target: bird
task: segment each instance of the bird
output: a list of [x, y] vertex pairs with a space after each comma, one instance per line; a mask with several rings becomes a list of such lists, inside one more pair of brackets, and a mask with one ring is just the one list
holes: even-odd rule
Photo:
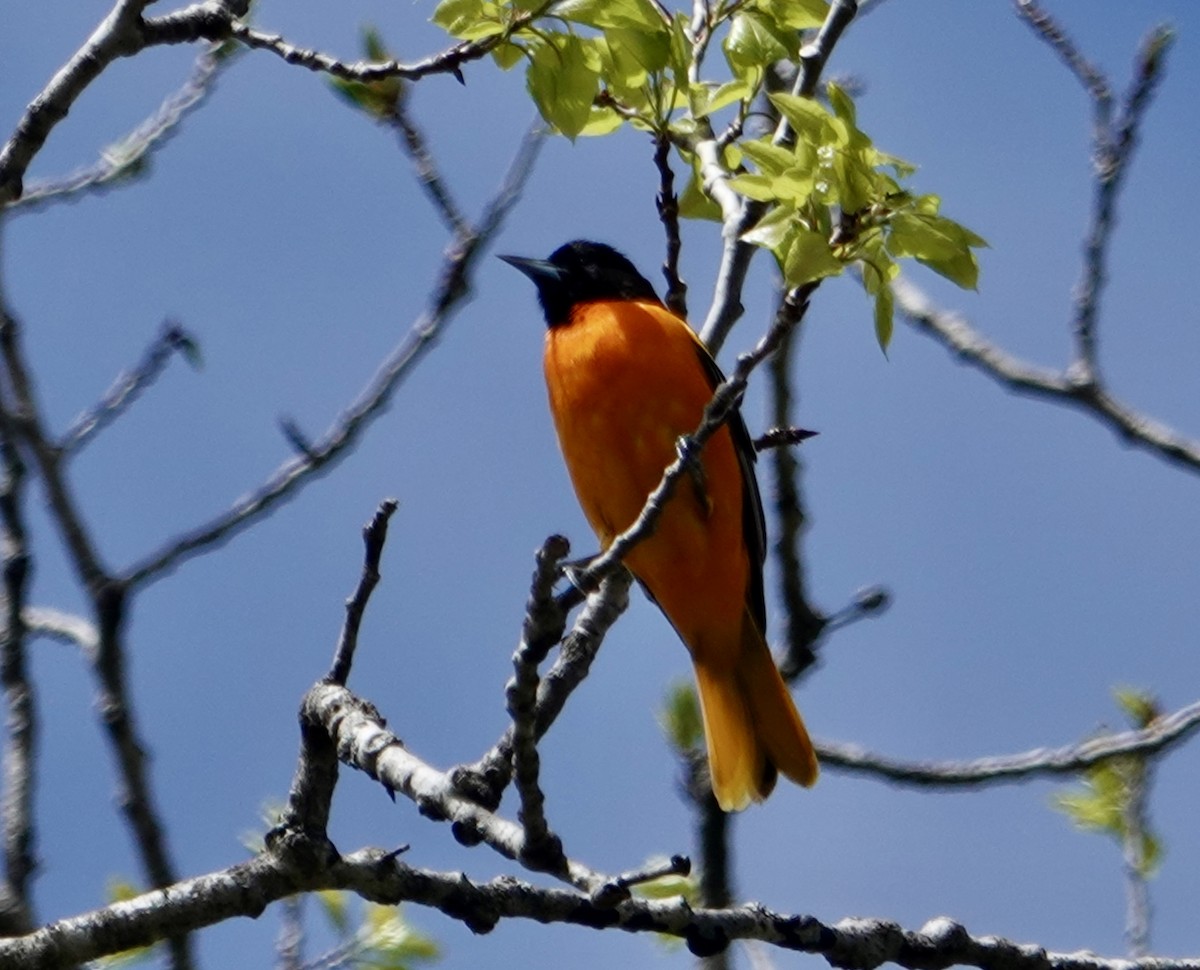
[[[722, 811], [738, 811], [769, 796], [780, 773], [806, 788], [816, 782], [819, 766], [808, 732], [775, 663], [766, 640], [766, 612], [762, 573], [766, 544], [765, 521], [754, 471], [755, 451], [743, 418], [736, 411], [708, 442], [663, 509], [654, 531], [631, 549], [623, 561], [684, 642], [692, 659], [703, 721], [712, 791]], [[652, 285], [621, 252], [606, 244], [576, 239], [557, 248], [546, 260], [508, 255], [499, 257], [533, 280], [547, 324], [543, 362], [550, 409], [567, 469], [582, 510], [604, 549], [634, 521], [677, 454], [677, 439], [695, 431], [715, 390], [724, 378], [718, 365], [686, 321], [665, 307]]]

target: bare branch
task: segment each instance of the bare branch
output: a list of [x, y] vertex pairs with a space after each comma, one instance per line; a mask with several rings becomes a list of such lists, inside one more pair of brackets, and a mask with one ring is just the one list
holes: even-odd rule
[[26, 109], [15, 130], [0, 150], [0, 209], [21, 196], [25, 172], [53, 129], [65, 116], [81, 94], [116, 58], [133, 54], [146, 45], [140, 31], [141, 14], [151, 0], [119, 0], [84, 44], [57, 73]]
[[442, 873], [408, 867], [379, 849], [364, 849], [317, 870], [307, 870], [269, 853], [246, 863], [180, 883], [169, 892], [157, 891], [57, 922], [27, 936], [0, 940], [0, 961], [13, 970], [59, 970], [103, 956], [152, 943], [167, 931], [193, 930], [239, 916], [257, 917], [269, 904], [298, 892], [328, 889], [351, 890], [372, 901], [393, 905], [408, 901], [435, 908], [480, 934], [488, 932], [504, 919], [522, 919], [639, 933], [660, 933], [683, 939], [693, 954], [706, 955], [725, 949], [734, 940], [758, 940], [781, 949], [823, 956], [833, 966], [873, 970], [889, 962], [911, 970], [940, 970], [955, 965], [1012, 970], [1200, 970], [1200, 958], [1130, 960], [1098, 957], [1088, 952], [1059, 953], [993, 936], [973, 936], [962, 925], [942, 916], [913, 931], [883, 920], [847, 919], [831, 925], [807, 915], [778, 913], [754, 903], [728, 909], [693, 908], [683, 899], [656, 901], [630, 899], [614, 909], [567, 889], [542, 888], [505, 876], [486, 882], [474, 882], [461, 873]]
[[76, 198], [81, 192], [104, 190], [126, 182], [142, 172], [154, 151], [162, 147], [187, 116], [202, 105], [214, 88], [217, 76], [231, 61], [230, 56], [223, 56], [223, 44], [213, 43], [197, 57], [190, 75], [181, 88], [166, 99], [155, 113], [122, 139], [106, 147], [97, 162], [63, 178], [39, 180], [30, 184], [19, 199], [10, 205], [10, 211], [29, 211], [40, 205]]
[[469, 231], [469, 227], [443, 179], [427, 147], [423, 133], [412, 120], [406, 109], [403, 96], [397, 102], [387, 120], [399, 133], [405, 151], [413, 165], [418, 183], [429, 198], [442, 221], [450, 231], [457, 235], [461, 235]]
[[308, 452], [284, 462], [264, 483], [205, 524], [172, 539], [127, 570], [123, 582], [133, 589], [157, 580], [193, 556], [218, 548], [253, 522], [293, 496], [307, 483], [332, 468], [349, 453], [373, 421], [386, 409], [397, 388], [433, 345], [468, 293], [471, 273], [481, 252], [489, 244], [520, 195], [541, 144], [540, 127], [534, 127], [526, 135], [501, 186], [473, 231], [457, 238], [448, 246], [429, 308], [418, 319], [404, 340], [386, 359], [361, 394]]
[[1095, 383], [1077, 382], [1070, 373], [1062, 374], [1028, 364], [998, 348], [980, 334], [961, 316], [937, 308], [923, 292], [903, 277], [898, 277], [891, 285], [901, 317], [917, 330], [935, 339], [964, 362], [973, 366], [1008, 388], [1022, 394], [1042, 398], [1082, 410], [1113, 430], [1127, 443], [1147, 450], [1170, 462], [1193, 472], [1200, 472], [1200, 441], [1188, 438], [1120, 402]]
[[[308, 691], [303, 716], [307, 724], [325, 732], [340, 761], [373, 777], [387, 788], [412, 800], [423, 815], [438, 821], [451, 822], [454, 837], [468, 846], [483, 842], [503, 857], [524, 863], [525, 831], [521, 825], [498, 816], [458, 793], [448, 774], [437, 770], [408, 751], [388, 729], [376, 708], [338, 686], [321, 682]], [[606, 876], [564, 856], [558, 869], [538, 868], [588, 893], [610, 881]]]
[[[774, 449], [771, 459], [777, 529], [777, 536], [773, 548], [779, 568], [779, 585], [785, 620], [784, 655], [780, 668], [789, 682], [796, 680], [817, 662], [815, 648], [828, 619], [809, 602], [801, 544], [807, 521], [800, 481], [802, 465], [794, 449], [784, 447]], [[792, 421], [792, 351], [800, 335], [799, 327], [787, 332], [769, 363], [771, 421], [779, 428], [789, 428]]]
[[[554, 664], [538, 684], [534, 724], [535, 739], [540, 740], [553, 724], [571, 694], [584, 680], [608, 631], [627, 607], [632, 575], [623, 570], [602, 581], [600, 588], [590, 595], [576, 619], [570, 634], [563, 640]], [[511, 781], [513, 769], [514, 726], [510, 726], [496, 745], [475, 764], [454, 769], [450, 774], [456, 791], [485, 807], [494, 810], [499, 804], [502, 793]], [[559, 597], [559, 606], [565, 613], [571, 601], [564, 595]]]
[[1071, 775], [1117, 755], [1147, 755], [1165, 752], [1187, 740], [1200, 726], [1200, 705], [1199, 701], [1157, 719], [1145, 729], [1108, 734], [1056, 749], [1041, 748], [1018, 754], [983, 758], [962, 762], [904, 762], [871, 752], [855, 745], [824, 741], [816, 743], [822, 766], [916, 787], [949, 788], [974, 787], [1028, 780], [1037, 777]]
[[514, 676], [506, 688], [507, 709], [512, 721], [512, 765], [520, 806], [518, 817], [525, 832], [521, 858], [526, 865], [549, 871], [563, 871], [566, 861], [561, 842], [549, 827], [544, 810], [544, 794], [539, 786], [540, 758], [537, 750], [536, 703], [539, 683], [538, 668], [561, 638], [565, 625], [565, 613], [555, 598], [553, 588], [562, 573], [561, 562], [569, 552], [569, 544], [564, 537], [556, 535], [547, 539], [538, 553], [520, 643], [513, 656]]
[[1093, 103], [1097, 135], [1107, 128], [1111, 113], [1112, 93], [1107, 78], [1085, 58], [1055, 19], [1033, 0], [1015, 0], [1014, 4], [1017, 13], [1056, 53], [1087, 92]]
[[461, 80], [461, 70], [464, 65], [485, 56], [511, 33], [530, 21], [530, 14], [518, 14], [513, 20], [508, 32], [476, 41], [464, 42], [418, 61], [406, 64], [393, 60], [379, 63], [363, 62], [347, 63], [321, 52], [293, 45], [279, 35], [261, 32], [236, 19], [229, 23], [229, 35], [249, 48], [270, 51], [290, 64], [343, 79], [367, 82], [394, 77], [410, 80], [416, 80], [433, 74], [448, 73]]

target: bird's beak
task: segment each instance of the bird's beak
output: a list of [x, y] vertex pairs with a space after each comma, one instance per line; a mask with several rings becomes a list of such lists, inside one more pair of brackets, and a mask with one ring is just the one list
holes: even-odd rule
[[539, 286], [560, 282], [563, 277], [563, 269], [546, 260], [529, 258], [510, 255], [498, 255], [500, 259], [519, 270]]

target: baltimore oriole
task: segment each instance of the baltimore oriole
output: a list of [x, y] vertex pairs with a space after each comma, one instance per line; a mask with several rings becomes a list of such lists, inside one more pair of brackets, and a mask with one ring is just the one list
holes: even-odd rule
[[[691, 653], [700, 697], [713, 791], [722, 810], [735, 811], [766, 798], [780, 772], [805, 787], [814, 784], [819, 769], [810, 739], [766, 644], [762, 566], [765, 555], [765, 523], [753, 468], [754, 450], [744, 422], [737, 413], [707, 443], [693, 473], [681, 481], [650, 536], [634, 547], [624, 562], [674, 626]], [[676, 439], [695, 430], [723, 374], [688, 324], [665, 308], [651, 285], [622, 254], [606, 245], [581, 240], [564, 244], [546, 260], [502, 256], [534, 281], [547, 323], [544, 364], [550, 406], [565, 462], [584, 513], [604, 548], [633, 522], [676, 454]]]

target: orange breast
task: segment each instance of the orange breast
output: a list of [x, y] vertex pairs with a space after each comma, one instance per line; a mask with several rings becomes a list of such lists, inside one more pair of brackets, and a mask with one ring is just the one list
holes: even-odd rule
[[[581, 506], [603, 547], [632, 523], [676, 454], [675, 441], [696, 428], [713, 391], [699, 358], [696, 337], [683, 321], [655, 304], [601, 301], [577, 306], [568, 324], [547, 330], [544, 364], [550, 404], [564, 457]], [[701, 456], [702, 473], [681, 480], [653, 535], [638, 545], [626, 560], [630, 569], [644, 583], [694, 654], [710, 643], [736, 642], [745, 607], [750, 564], [743, 532], [743, 485], [731, 435], [724, 427], [707, 444]]]

